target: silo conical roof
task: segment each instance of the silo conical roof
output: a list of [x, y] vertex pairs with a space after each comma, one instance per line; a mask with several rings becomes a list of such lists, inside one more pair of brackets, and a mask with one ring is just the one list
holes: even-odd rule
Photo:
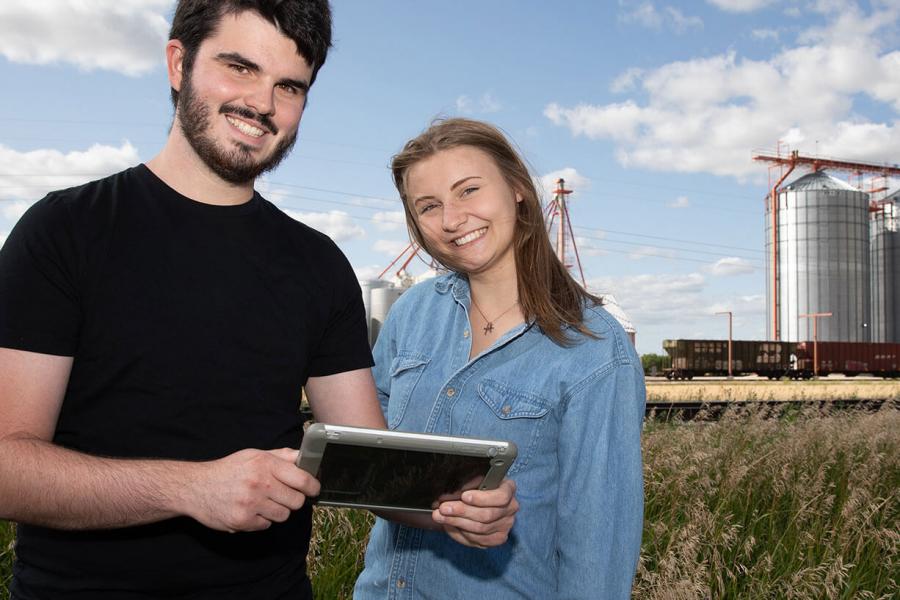
[[831, 175], [823, 171], [817, 171], [801, 177], [784, 186], [782, 189], [796, 191], [825, 190], [834, 190], [861, 191], [846, 182]]

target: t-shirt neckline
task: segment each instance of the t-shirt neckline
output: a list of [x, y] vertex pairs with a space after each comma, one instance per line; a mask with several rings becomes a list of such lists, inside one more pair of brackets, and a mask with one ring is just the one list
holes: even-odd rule
[[230, 216], [236, 216], [245, 215], [257, 210], [262, 200], [260, 194], [255, 190], [249, 200], [240, 204], [232, 205], [226, 205], [210, 204], [198, 201], [179, 193], [160, 178], [145, 164], [141, 163], [134, 168], [136, 174], [158, 193], [179, 203], [189, 210], [209, 215]]

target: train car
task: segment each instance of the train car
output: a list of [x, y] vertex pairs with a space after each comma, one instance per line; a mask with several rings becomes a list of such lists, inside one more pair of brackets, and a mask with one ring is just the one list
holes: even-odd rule
[[[671, 367], [663, 372], [668, 379], [691, 379], [695, 376], [712, 375], [728, 375], [728, 342], [723, 340], [681, 340], [663, 340], [663, 348], [671, 359]], [[742, 341], [732, 340], [732, 375], [756, 374], [774, 379], [787, 375], [793, 370], [796, 357], [796, 343], [790, 342], [762, 341]]]
[[829, 342], [815, 342], [808, 341], [796, 343], [797, 361], [789, 376], [796, 379], [810, 379], [814, 374], [814, 354], [818, 356], [818, 376], [826, 376], [832, 373], [838, 373], [853, 377], [860, 374], [870, 374], [887, 378], [900, 377], [900, 343]]

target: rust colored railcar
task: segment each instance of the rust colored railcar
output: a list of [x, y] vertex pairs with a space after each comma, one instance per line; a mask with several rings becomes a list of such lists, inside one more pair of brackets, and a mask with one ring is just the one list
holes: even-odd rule
[[[691, 379], [698, 375], [728, 375], [728, 342], [723, 340], [682, 340], [663, 340], [663, 348], [671, 359], [671, 367], [663, 371], [668, 379]], [[795, 343], [770, 341], [742, 341], [732, 340], [732, 374], [737, 375], [755, 374], [772, 378], [778, 378], [789, 374], [793, 367], [792, 361], [796, 359]]]
[[868, 374], [884, 377], [900, 377], [900, 344], [896, 343], [830, 342], [817, 342], [808, 341], [796, 343], [797, 362], [790, 376], [797, 378], [811, 378], [815, 372], [814, 355], [818, 357], [818, 375], [823, 376], [833, 373], [839, 373], [849, 376]]

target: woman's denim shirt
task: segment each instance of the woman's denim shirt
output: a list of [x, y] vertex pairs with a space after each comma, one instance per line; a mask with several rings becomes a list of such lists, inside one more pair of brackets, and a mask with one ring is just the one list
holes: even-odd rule
[[640, 437], [646, 395], [640, 361], [619, 323], [600, 307], [585, 308], [585, 322], [599, 339], [588, 338], [568, 329], [580, 341], [568, 347], [557, 345], [535, 325], [523, 324], [510, 331], [479, 356], [469, 360], [472, 333], [468, 317], [469, 287], [466, 278], [452, 273], [417, 285], [405, 293], [392, 308], [376, 344], [374, 373], [380, 399], [391, 429], [513, 440], [519, 452], [508, 476], [516, 481], [520, 508], [507, 544], [482, 551], [458, 544], [443, 532], [417, 529], [378, 519], [371, 533], [363, 571], [354, 589], [356, 599], [440, 599], [471, 598], [485, 600], [571, 598], [629, 598], [638, 559], [642, 532], [642, 479]]

